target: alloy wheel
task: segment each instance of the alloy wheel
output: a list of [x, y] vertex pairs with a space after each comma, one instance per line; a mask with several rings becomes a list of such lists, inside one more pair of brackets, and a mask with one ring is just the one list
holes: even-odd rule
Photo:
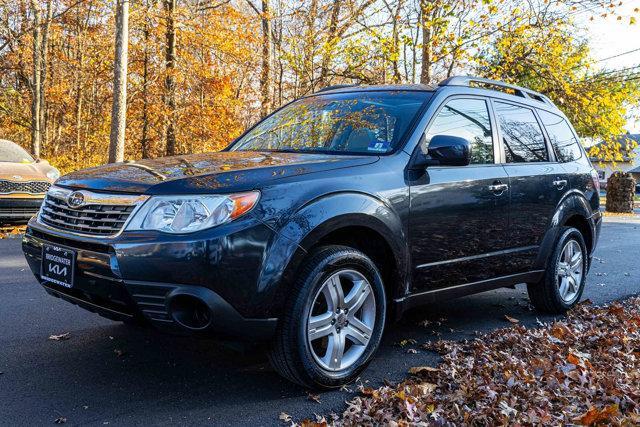
[[323, 368], [330, 371], [338, 371], [346, 369], [353, 365], [366, 350], [372, 335], [376, 317], [376, 302], [370, 282], [358, 271], [345, 269], [334, 273], [322, 283], [312, 302], [306, 325], [307, 343], [316, 362]]
[[565, 245], [562, 250], [558, 264], [558, 286], [560, 296], [565, 303], [570, 303], [574, 301], [578, 294], [581, 286], [584, 268], [584, 256], [580, 244], [574, 240], [569, 240]]

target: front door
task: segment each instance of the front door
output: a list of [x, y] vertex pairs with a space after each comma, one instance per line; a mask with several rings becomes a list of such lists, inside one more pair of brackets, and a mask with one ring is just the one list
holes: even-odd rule
[[436, 135], [451, 135], [465, 138], [471, 142], [471, 164], [467, 166], [430, 166], [410, 183], [411, 213], [409, 222], [410, 246], [412, 258], [413, 293], [417, 293], [479, 281], [502, 275], [504, 268], [509, 201], [508, 177], [502, 165], [496, 162], [498, 151], [494, 143], [496, 132], [491, 120], [487, 101], [479, 97], [452, 98], [445, 102], [429, 126], [420, 148], [426, 153], [430, 139]]

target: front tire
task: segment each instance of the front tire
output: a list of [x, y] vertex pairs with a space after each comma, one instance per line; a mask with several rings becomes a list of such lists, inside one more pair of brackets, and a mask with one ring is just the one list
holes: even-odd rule
[[305, 387], [316, 389], [326, 389], [335, 388], [354, 380], [370, 361], [380, 343], [385, 323], [386, 297], [382, 278], [374, 263], [362, 252], [346, 246], [324, 246], [312, 252], [303, 267], [293, 288], [280, 322], [278, 331], [269, 353], [270, 362], [276, 371], [286, 378]]
[[584, 290], [587, 270], [588, 254], [583, 236], [575, 227], [562, 227], [554, 250], [549, 260], [543, 277], [540, 282], [527, 284], [528, 293], [532, 304], [540, 311], [553, 314], [562, 314], [576, 305], [580, 299]]

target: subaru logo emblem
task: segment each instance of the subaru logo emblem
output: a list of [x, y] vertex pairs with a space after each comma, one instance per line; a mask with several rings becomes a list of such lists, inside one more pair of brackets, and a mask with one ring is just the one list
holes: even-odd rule
[[68, 206], [72, 208], [78, 208], [84, 205], [85, 201], [85, 197], [83, 193], [78, 191], [75, 191], [68, 195], [67, 202]]

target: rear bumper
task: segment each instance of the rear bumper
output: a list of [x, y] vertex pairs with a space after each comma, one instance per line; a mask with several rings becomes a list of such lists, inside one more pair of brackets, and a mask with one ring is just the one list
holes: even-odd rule
[[[263, 318], [257, 319], [244, 317], [228, 302], [213, 290], [206, 287], [187, 284], [134, 280], [130, 280], [122, 276], [115, 250], [107, 245], [74, 245], [74, 241], [60, 241], [60, 239], [47, 239], [46, 235], [29, 228], [25, 234], [22, 244], [24, 254], [32, 271], [45, 290], [50, 294], [110, 319], [123, 321], [134, 320], [147, 322], [161, 330], [173, 333], [196, 333], [216, 336], [224, 339], [255, 340], [266, 340], [273, 336], [277, 323], [277, 318]], [[41, 279], [42, 246], [44, 242], [70, 247], [76, 251], [76, 268], [74, 288], [67, 288]], [[201, 328], [192, 328], [179, 321], [180, 317], [173, 315], [175, 298], [185, 296], [201, 302], [210, 310], [210, 322]]]
[[43, 201], [43, 198], [4, 198], [0, 197], [0, 220], [27, 220], [37, 213]]

